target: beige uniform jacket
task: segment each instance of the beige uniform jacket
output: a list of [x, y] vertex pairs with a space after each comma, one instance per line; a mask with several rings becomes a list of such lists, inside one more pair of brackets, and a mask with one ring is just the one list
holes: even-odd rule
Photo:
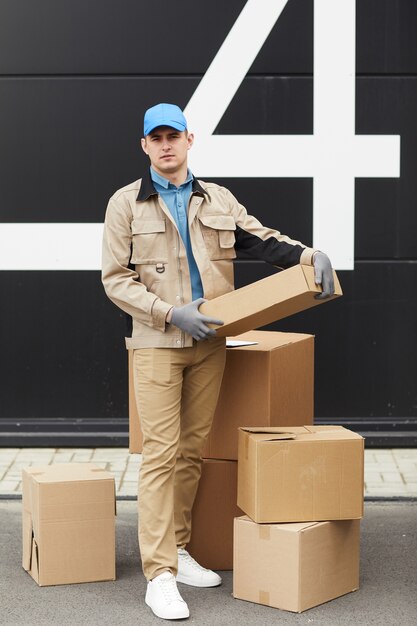
[[[181, 306], [192, 301], [191, 285], [186, 250], [170, 211], [154, 189], [149, 172], [145, 177], [119, 190], [110, 198], [105, 217], [102, 256], [102, 280], [107, 296], [133, 319], [132, 337], [126, 338], [127, 348], [158, 347], [186, 347], [192, 345], [192, 337], [174, 326], [165, 323], [167, 313], [174, 306]], [[234, 289], [233, 261], [237, 250], [243, 250], [253, 258], [261, 259], [283, 269], [300, 263], [311, 265], [314, 251], [275, 230], [264, 227], [256, 218], [247, 214], [246, 210], [227, 189], [216, 184], [194, 180], [188, 210], [189, 233], [193, 252], [201, 277], [205, 299], [212, 299]]]

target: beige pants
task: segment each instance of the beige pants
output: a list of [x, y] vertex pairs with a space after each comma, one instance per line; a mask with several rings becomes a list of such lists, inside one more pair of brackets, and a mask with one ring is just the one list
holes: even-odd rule
[[225, 338], [216, 338], [193, 343], [193, 347], [181, 348], [144, 348], [134, 350], [133, 366], [135, 393], [143, 436], [142, 461], [139, 478], [138, 508], [139, 514], [139, 542], [144, 573], [148, 581], [167, 569], [177, 574], [177, 547], [183, 547], [189, 542], [191, 534], [191, 512], [201, 473], [201, 454], [209, 432], [217, 402], [225, 363]]

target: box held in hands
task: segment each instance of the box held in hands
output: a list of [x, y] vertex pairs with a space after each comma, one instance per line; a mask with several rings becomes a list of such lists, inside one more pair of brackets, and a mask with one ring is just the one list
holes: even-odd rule
[[213, 299], [202, 304], [199, 309], [202, 314], [224, 321], [224, 326], [212, 325], [218, 336], [234, 336], [266, 325], [304, 310], [327, 302], [343, 294], [337, 275], [333, 271], [335, 286], [335, 294], [327, 299], [318, 299], [314, 297], [322, 291], [320, 286], [316, 285], [314, 278], [314, 267], [305, 265], [298, 265]]

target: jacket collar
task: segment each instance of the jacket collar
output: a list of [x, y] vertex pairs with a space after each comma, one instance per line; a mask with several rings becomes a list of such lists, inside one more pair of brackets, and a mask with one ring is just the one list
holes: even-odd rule
[[[157, 195], [157, 191], [155, 190], [149, 169], [148, 169], [144, 176], [142, 177], [140, 189], [137, 197], [137, 201], [143, 201], [147, 200], [151, 195]], [[202, 186], [197, 179], [193, 175], [192, 188], [192, 193], [196, 193], [202, 195], [208, 195], [208, 193]]]

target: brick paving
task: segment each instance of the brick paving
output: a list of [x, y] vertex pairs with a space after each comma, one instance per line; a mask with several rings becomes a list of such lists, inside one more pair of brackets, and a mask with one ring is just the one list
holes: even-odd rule
[[[36, 465], [44, 465], [63, 462], [93, 462], [97, 465], [108, 470], [114, 475], [116, 484], [116, 492], [118, 496], [136, 496], [137, 490], [137, 479], [141, 456], [137, 454], [129, 454], [126, 448], [0, 448], [0, 495], [20, 495], [22, 487], [21, 480], [22, 467]], [[397, 449], [375, 449], [365, 450], [365, 496], [372, 497], [417, 497], [417, 449], [395, 448]]]

